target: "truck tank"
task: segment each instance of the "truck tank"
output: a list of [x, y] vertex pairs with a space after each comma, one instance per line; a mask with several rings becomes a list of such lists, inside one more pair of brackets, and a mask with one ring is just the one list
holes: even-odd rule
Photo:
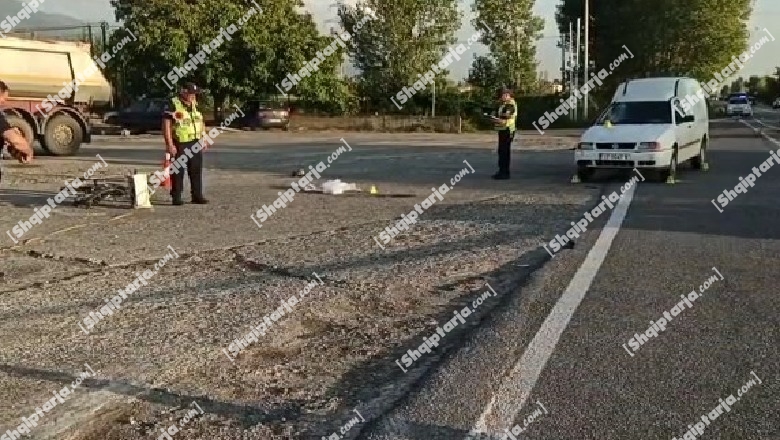
[[[7, 116], [12, 125], [18, 127], [30, 142], [38, 140], [44, 149], [55, 155], [71, 155], [77, 152], [82, 142], [90, 143], [91, 129], [87, 115], [92, 107], [110, 103], [112, 99], [112, 87], [98, 68], [90, 75], [84, 75], [93, 63], [89, 44], [75, 42], [30, 40], [19, 38], [7, 37], [0, 40], [0, 79], [11, 88], [11, 96], [0, 110]], [[49, 97], [56, 97], [65, 86], [73, 81], [77, 74], [85, 77], [78, 90], [63, 99], [64, 103], [46, 106], [42, 103]]]
[[[71, 42], [26, 40], [17, 38], [8, 37], [0, 40], [0, 57], [3, 61], [0, 65], [0, 79], [6, 82], [13, 91], [14, 97], [21, 98], [45, 99], [49, 95], [54, 96], [64, 87], [64, 83], [70, 83], [76, 74], [86, 71], [93, 62], [90, 52], [90, 44]], [[113, 89], [99, 70], [84, 79], [85, 81], [74, 95], [74, 102], [81, 104], [100, 105], [110, 103]]]

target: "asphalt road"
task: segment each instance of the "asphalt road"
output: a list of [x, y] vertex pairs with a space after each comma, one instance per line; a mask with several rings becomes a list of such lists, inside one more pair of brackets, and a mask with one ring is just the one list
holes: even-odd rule
[[[620, 189], [633, 175], [612, 172], [589, 184], [571, 184], [571, 139], [521, 137], [513, 154], [512, 181], [491, 181], [496, 161], [493, 135], [227, 134], [208, 155], [206, 186], [212, 205], [172, 207], [166, 195], [157, 193], [154, 211], [103, 208], [83, 210], [63, 206], [16, 244], [6, 237], [0, 259], [0, 431], [5, 432], [75, 377], [86, 362], [98, 372], [74, 397], [56, 408], [31, 435], [37, 439], [124, 440], [155, 438], [195, 402], [206, 412], [175, 438], [253, 440], [342, 438], [371, 440], [496, 439], [519, 423], [525, 439], [780, 439], [778, 420], [777, 280], [780, 251], [776, 229], [779, 182], [774, 167], [720, 211], [712, 202], [764, 160], [772, 143], [740, 121], [712, 122], [709, 172], [682, 169], [677, 185], [638, 181], [578, 239], [551, 257], [540, 245], [562, 235], [604, 196]], [[36, 168], [6, 165], [0, 195], [0, 223], [6, 230], [43, 204], [65, 177], [83, 172], [100, 153], [109, 164], [108, 175], [134, 168], [151, 171], [159, 167], [159, 139], [142, 137], [123, 140], [99, 139], [74, 158], [41, 158]], [[258, 229], [248, 216], [289, 184], [291, 170], [321, 161], [340, 146], [342, 137], [355, 149], [336, 160], [322, 178], [340, 177], [363, 188], [376, 184], [384, 197], [302, 195]], [[255, 342], [232, 363], [220, 351], [300, 288], [313, 270], [324, 278], [323, 288], [291, 313], [284, 325]], [[169, 243], [182, 255], [157, 273], [153, 281], [85, 337], [75, 324], [166, 252]], [[419, 223], [381, 250], [371, 238], [464, 167], [464, 159], [476, 170], [422, 216]], [[407, 365], [402, 356], [422, 343], [467, 304], [475, 312], [441, 337], [440, 346]], [[751, 379], [755, 384], [692, 438], [687, 431]], [[772, 109], [758, 109], [751, 126], [778, 122]], [[712, 284], [680, 312], [673, 307], [706, 281]], [[667, 315], [675, 315], [655, 337], [647, 328]], [[494, 293], [477, 306], [474, 301], [488, 288]], [[635, 333], [650, 335], [635, 351]], [[764, 135], [780, 140], [771, 127], [765, 127]]]
[[[611, 212], [608, 228], [603, 216], [572, 250], [564, 250], [532, 275], [528, 285], [516, 292], [476, 332], [391, 413], [372, 425], [360, 438], [365, 440], [480, 439], [504, 438], [514, 427], [522, 439], [779, 439], [780, 354], [777, 347], [780, 325], [777, 279], [780, 274], [780, 236], [777, 219], [780, 214], [780, 176], [776, 166], [758, 179], [755, 185], [719, 211], [712, 203], [724, 189], [730, 189], [768, 157], [772, 145], [738, 120], [712, 122], [711, 169], [706, 173], [685, 169], [676, 185], [643, 182]], [[712, 285], [664, 325], [666, 329], [646, 332], [689, 293], [700, 289], [705, 282]], [[627, 178], [616, 178], [602, 182], [602, 195], [618, 191]], [[755, 116], [768, 124], [776, 124], [777, 113], [761, 108]], [[731, 395], [738, 399], [725, 411], [702, 420]], [[638, 332], [651, 336], [635, 352], [628, 342]], [[739, 397], [738, 391], [745, 383], [749, 389]], [[745, 121], [758, 127], [759, 120]]]
[[[244, 439], [319, 438], [334, 431], [355, 408], [369, 420], [383, 415], [415, 382], [415, 373], [403, 374], [394, 363], [395, 355], [436, 319], [489, 283], [506, 297], [525, 274], [543, 262], [537, 244], [562, 226], [598, 192], [598, 186], [561, 185], [570, 178], [569, 147], [577, 139], [521, 136], [515, 152], [516, 172], [512, 181], [490, 180], [496, 166], [495, 135], [234, 133], [222, 135], [207, 154], [205, 179], [210, 205], [173, 207], [164, 190], [154, 194], [154, 210], [104, 206], [84, 210], [64, 203], [17, 240], [7, 233], [0, 248], [0, 400], [0, 431], [12, 428], [90, 365], [98, 373], [32, 431], [32, 439], [129, 440], [154, 438], [196, 402], [206, 413], [181, 433], [191, 439]], [[128, 170], [155, 171], [162, 159], [159, 137], [99, 138], [73, 158], [39, 157], [32, 166], [19, 166], [6, 161], [0, 193], [0, 224], [7, 230], [28, 217], [64, 184], [103, 158], [109, 165], [99, 169], [100, 175], [120, 175]], [[321, 162], [342, 146], [342, 136], [354, 150], [343, 152], [315, 183], [339, 177], [365, 190], [376, 185], [380, 195], [358, 194], [338, 196], [300, 193], [259, 228], [249, 217], [264, 204], [271, 204], [293, 179], [289, 172]], [[325, 284], [296, 306], [280, 324], [231, 360], [224, 354], [230, 343], [254, 327], [300, 289], [315, 271]], [[113, 295], [169, 252], [168, 245], [181, 256], [170, 261], [142, 289], [122, 302], [121, 312], [100, 320], [90, 332], [78, 325]], [[416, 225], [380, 248], [373, 238], [446, 182], [454, 188], [427, 210]], [[469, 166], [474, 169], [453, 185], [451, 179]], [[421, 364], [423, 372], [435, 367], [436, 356]], [[480, 307], [481, 314], [489, 314], [495, 300]]]

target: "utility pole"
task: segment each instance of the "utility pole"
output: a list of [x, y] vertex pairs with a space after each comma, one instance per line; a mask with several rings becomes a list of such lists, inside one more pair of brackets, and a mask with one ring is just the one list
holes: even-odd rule
[[[346, 65], [349, 59], [349, 55], [345, 53], [342, 58], [339, 68], [340, 75], [342, 79], [346, 77]], [[344, 3], [343, 0], [336, 0], [335, 2], [330, 4], [328, 7], [329, 10], [333, 8], [337, 9], [337, 11], [344, 7]], [[335, 28], [331, 26], [330, 30], [331, 34], [334, 38], [338, 38], [338, 34]], [[330, 19], [325, 21], [326, 24], [331, 23], [339, 23], [340, 25], [340, 20], [336, 19]]]
[[[339, 67], [339, 72], [342, 79], [346, 77], [346, 65], [349, 59], [348, 53], [343, 53], [341, 61]], [[331, 36], [335, 38], [339, 38], [337, 30], [333, 26], [330, 29]]]
[[566, 44], [565, 46], [566, 41], [565, 34], [560, 36], [561, 39], [559, 45], [562, 51], [562, 55], [561, 76], [561, 85], [565, 88], [566, 70]]
[[[584, 80], [586, 84], [589, 79], [589, 23], [590, 19], [589, 8], [589, 0], [585, 0], [585, 8], [584, 15], [585, 19], [584, 28]], [[584, 119], [588, 120], [589, 94], [585, 94], [584, 99]]]
[[[577, 20], [577, 34], [575, 56], [575, 63], [574, 67], [575, 71], [575, 88], [580, 89], [579, 80], [579, 76], [580, 70], [579, 68], [581, 60], [580, 58], [581, 38], [581, 20], [579, 17]], [[579, 100], [575, 104], [574, 112], [575, 120], [577, 120], [579, 115]]]
[[432, 102], [432, 115], [431, 113], [432, 118], [435, 117], [435, 113], [436, 93], [436, 86], [435, 77], [434, 80], [432, 82], [433, 87]]
[[568, 83], [569, 97], [571, 98], [573, 95], [574, 85], [573, 81], [574, 77], [572, 74], [573, 64], [573, 31], [572, 24], [570, 21], [569, 26], [569, 32], [567, 48], [567, 63]]
[[101, 26], [102, 40], [103, 50], [107, 50], [108, 46], [107, 35], [107, 30], [109, 26], [107, 22], [103, 21], [102, 23], [101, 21]]

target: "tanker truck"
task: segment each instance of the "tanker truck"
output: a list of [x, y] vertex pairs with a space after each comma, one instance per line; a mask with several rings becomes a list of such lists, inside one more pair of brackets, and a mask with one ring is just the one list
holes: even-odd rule
[[[112, 88], [99, 69], [95, 70], [89, 43], [29, 40], [9, 37], [0, 40], [0, 79], [10, 87], [10, 97], [0, 108], [12, 127], [17, 127], [31, 144], [37, 140], [44, 150], [56, 156], [67, 156], [76, 154], [82, 143], [91, 143], [91, 126], [88, 115], [92, 106], [108, 104], [112, 98]], [[72, 85], [77, 77], [79, 83], [76, 91]]]

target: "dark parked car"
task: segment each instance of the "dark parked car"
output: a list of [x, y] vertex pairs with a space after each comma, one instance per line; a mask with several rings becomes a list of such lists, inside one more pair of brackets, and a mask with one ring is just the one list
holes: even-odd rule
[[162, 123], [162, 111], [170, 98], [149, 98], [137, 102], [133, 104], [125, 109], [107, 114], [104, 118], [104, 122], [108, 124], [120, 126], [125, 129], [130, 130], [131, 133], [144, 133], [148, 131], [160, 131]]
[[244, 107], [245, 116], [239, 119], [239, 123], [241, 127], [247, 127], [253, 130], [261, 129], [266, 130], [272, 128], [281, 128], [285, 131], [289, 129], [290, 119], [290, 110], [286, 102], [272, 101], [254, 100], [248, 102]]

